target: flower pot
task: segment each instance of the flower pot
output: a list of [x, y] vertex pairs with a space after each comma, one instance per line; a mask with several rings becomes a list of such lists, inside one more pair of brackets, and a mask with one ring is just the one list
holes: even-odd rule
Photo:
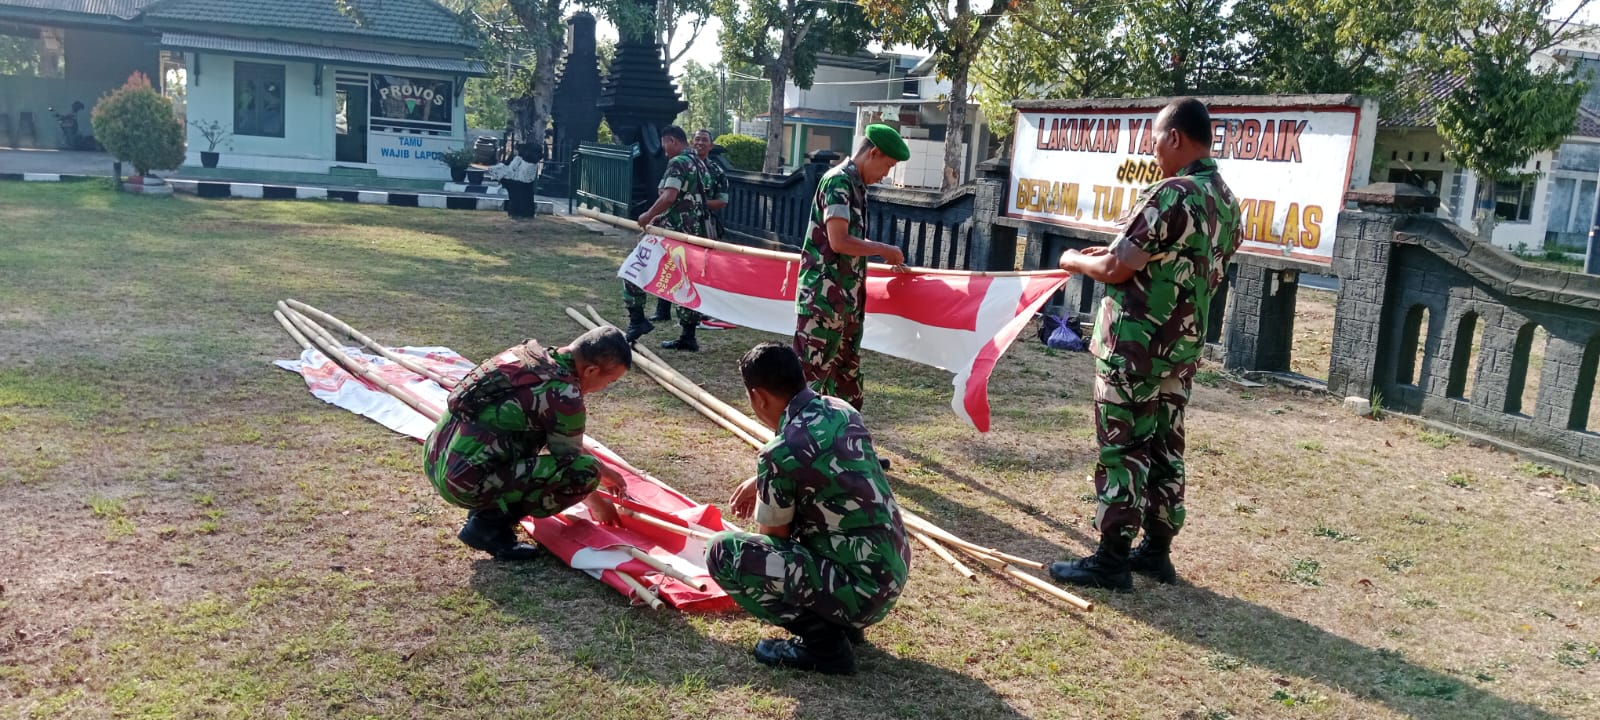
[[202, 151], [200, 155], [203, 167], [208, 168], [216, 168], [220, 157], [220, 153], [209, 151]]
[[455, 183], [461, 183], [465, 181], [467, 170], [466, 168], [460, 168], [450, 167], [450, 173], [451, 181]]
[[466, 183], [472, 185], [477, 185], [482, 184], [485, 170], [479, 169], [468, 169], [465, 171]]

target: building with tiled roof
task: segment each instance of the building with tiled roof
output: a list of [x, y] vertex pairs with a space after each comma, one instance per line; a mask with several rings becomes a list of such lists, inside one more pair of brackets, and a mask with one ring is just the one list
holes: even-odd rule
[[[336, 167], [390, 177], [446, 178], [450, 171], [436, 159], [440, 152], [464, 146], [466, 135], [462, 88], [467, 78], [484, 74], [484, 66], [472, 58], [478, 44], [455, 14], [432, 0], [0, 0], [0, 34], [31, 42], [7, 43], [19, 57], [1, 65], [19, 74], [0, 76], [0, 144], [54, 148], [66, 140], [49, 119], [49, 108], [68, 108], [75, 100], [90, 105], [137, 70], [170, 97], [190, 127], [188, 164], [298, 173], [326, 173]], [[219, 125], [230, 136], [213, 149], [195, 125]], [[79, 116], [80, 127], [88, 129], [88, 110]]]

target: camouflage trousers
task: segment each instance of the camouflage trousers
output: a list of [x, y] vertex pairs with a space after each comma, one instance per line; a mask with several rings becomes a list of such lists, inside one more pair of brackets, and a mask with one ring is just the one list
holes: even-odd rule
[[[648, 293], [638, 286], [628, 281], [623, 281], [623, 299], [625, 308], [644, 310], [649, 297]], [[697, 311], [681, 306], [674, 306], [676, 317], [680, 326], [686, 327], [697, 326], [705, 316]]]
[[844, 312], [832, 315], [798, 315], [793, 347], [801, 360], [805, 378], [816, 393], [842, 398], [859, 411], [864, 407], [864, 385], [861, 375], [861, 361], [860, 354], [864, 317], [844, 307]]
[[[516, 516], [548, 517], [578, 503], [599, 486], [598, 472], [575, 472], [576, 466], [563, 473], [551, 455], [537, 455], [499, 464], [477, 464], [468, 460], [485, 455], [515, 456], [514, 447], [520, 441], [502, 434], [479, 432], [446, 413], [424, 444], [424, 469], [435, 489], [446, 502], [470, 510], [496, 508]], [[580, 458], [577, 464], [590, 465], [597, 463], [591, 458]]]
[[1103, 536], [1135, 537], [1143, 526], [1147, 535], [1169, 538], [1178, 534], [1185, 520], [1184, 411], [1192, 389], [1192, 369], [1168, 377], [1144, 378], [1128, 376], [1098, 360], [1094, 389], [1096, 433], [1100, 453], [1093, 477], [1098, 498], [1095, 526]]
[[[899, 584], [863, 583], [837, 563], [817, 555], [791, 539], [749, 533], [726, 531], [717, 534], [707, 542], [706, 564], [713, 579], [739, 606], [765, 622], [780, 626], [794, 621], [805, 611], [838, 624], [864, 628], [882, 620], [894, 606], [903, 587]], [[868, 596], [859, 591], [862, 586], [873, 586], [879, 589]]]

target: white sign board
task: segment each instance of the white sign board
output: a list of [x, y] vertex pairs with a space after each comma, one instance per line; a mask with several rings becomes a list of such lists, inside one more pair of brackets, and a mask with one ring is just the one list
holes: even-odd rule
[[[1220, 175], [1240, 201], [1244, 251], [1331, 263], [1336, 224], [1346, 190], [1367, 180], [1375, 118], [1375, 105], [1338, 105], [1287, 107], [1210, 106], [1213, 128], [1212, 155], [1218, 160]], [[1120, 109], [1102, 107], [1078, 109], [1019, 109], [1013, 143], [1008, 216], [1080, 228], [1116, 232], [1144, 188], [1162, 177], [1153, 157], [1154, 123], [1160, 107]]]
[[438, 160], [440, 153], [462, 147], [463, 141], [460, 137], [437, 136], [422, 134], [388, 132], [375, 129], [368, 133], [368, 163], [383, 166], [381, 173], [390, 176], [418, 178], [433, 178], [448, 179], [449, 168]]

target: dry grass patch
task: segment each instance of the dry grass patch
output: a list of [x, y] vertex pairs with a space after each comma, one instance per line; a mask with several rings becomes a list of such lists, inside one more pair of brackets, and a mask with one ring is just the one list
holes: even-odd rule
[[[748, 645], [775, 632], [746, 617], [651, 613], [552, 561], [512, 567], [481, 559], [454, 540], [461, 514], [435, 498], [419, 474], [417, 444], [311, 398], [300, 380], [267, 364], [294, 351], [269, 315], [273, 301], [293, 294], [393, 343], [441, 344], [478, 358], [529, 336], [558, 341], [578, 333], [559, 305], [589, 303], [620, 320], [614, 269], [627, 244], [550, 220], [514, 224], [497, 215], [321, 203], [221, 202], [120, 196], [93, 186], [6, 185], [0, 195], [0, 459], [0, 699], [0, 717], [284, 717], [907, 718], [1579, 718], [1600, 714], [1594, 683], [1600, 584], [1600, 496], [1549, 471], [1397, 422], [1353, 418], [1321, 398], [1270, 388], [1241, 392], [1222, 382], [1200, 383], [1189, 416], [1190, 523], [1177, 546], [1182, 585], [1139, 584], [1135, 594], [1090, 593], [1101, 609], [1082, 615], [992, 574], [967, 584], [928, 554], [918, 554], [909, 591], [862, 652], [863, 676], [848, 680], [769, 671], [749, 659]], [[1087, 476], [1094, 460], [1089, 359], [1020, 343], [994, 371], [995, 431], [979, 436], [950, 415], [947, 374], [869, 354], [867, 419], [894, 465], [893, 482], [903, 504], [972, 539], [1050, 561], [1093, 546]], [[721, 501], [750, 469], [750, 450], [635, 376], [594, 399], [594, 434], [641, 466], [701, 499]], [[673, 361], [721, 397], [739, 400], [735, 359], [763, 334], [739, 330], [704, 334], [705, 352]]]

